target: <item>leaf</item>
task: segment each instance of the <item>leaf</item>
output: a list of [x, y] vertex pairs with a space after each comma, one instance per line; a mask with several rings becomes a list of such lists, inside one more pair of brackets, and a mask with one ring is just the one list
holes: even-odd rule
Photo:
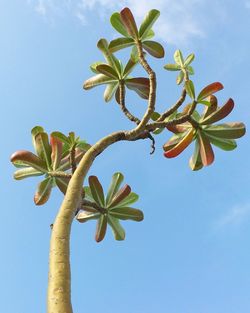
[[130, 89], [135, 91], [138, 95], [144, 99], [148, 99], [149, 95], [150, 88], [149, 85], [149, 80], [148, 78], [138, 77], [139, 78], [134, 78], [126, 79], [125, 81], [125, 85]]
[[111, 67], [116, 68], [117, 72], [119, 72], [120, 74], [121, 70], [119, 60], [110, 52], [108, 43], [106, 39], [103, 38], [98, 41], [97, 46], [102, 52], [104, 55], [106, 60]]
[[89, 201], [93, 202], [95, 201], [92, 195], [91, 190], [89, 186], [85, 186], [84, 188], [84, 192], [85, 196], [84, 194], [84, 199], [88, 200]]
[[226, 139], [215, 137], [211, 135], [208, 133], [206, 133], [207, 137], [208, 137], [210, 142], [214, 145], [223, 150], [228, 151], [234, 150], [237, 146], [237, 144], [235, 140], [231, 139]]
[[130, 38], [126, 38], [122, 37], [123, 38], [118, 38], [111, 41], [109, 45], [109, 49], [112, 53], [120, 50], [134, 45], [135, 44], [134, 39]]
[[96, 68], [98, 65], [103, 64], [103, 61], [98, 61], [90, 65], [90, 68], [92, 72], [98, 74], [99, 73]]
[[44, 132], [44, 131], [43, 127], [39, 126], [34, 126], [36, 127], [32, 128], [31, 133], [32, 137], [32, 141], [34, 148], [37, 154], [35, 139], [35, 137], [38, 133], [43, 132]]
[[99, 181], [97, 177], [95, 176], [89, 176], [89, 186], [91, 190], [91, 193], [96, 203], [102, 207], [106, 206], [105, 205], [105, 202], [103, 190], [102, 186]]
[[88, 90], [94, 87], [105, 84], [117, 82], [117, 79], [116, 79], [109, 77], [106, 76], [102, 74], [98, 74], [98, 75], [92, 77], [84, 82], [83, 88], [86, 90]]
[[141, 221], [143, 220], [144, 216], [143, 217], [143, 212], [137, 209], [132, 208], [128, 207], [117, 207], [119, 208], [110, 209], [109, 214], [114, 217], [122, 220], [126, 220]]
[[110, 65], [106, 64], [101, 64], [96, 67], [97, 69], [100, 73], [105, 75], [111, 78], [118, 79], [119, 79], [119, 74], [117, 74], [117, 73]]
[[125, 207], [129, 206], [135, 202], [138, 201], [139, 197], [136, 193], [132, 192], [125, 198], [125, 199], [120, 202], [116, 206], [112, 206], [112, 209], [116, 207]]
[[109, 206], [109, 205], [112, 200], [114, 196], [117, 192], [119, 190], [120, 186], [124, 179], [124, 177], [122, 173], [116, 172], [112, 177], [111, 183], [108, 190], [106, 198], [106, 205]]
[[38, 184], [38, 187], [34, 197], [34, 201], [36, 205], [41, 205], [45, 204], [48, 200], [50, 196], [53, 185], [54, 179], [50, 177], [47, 178]]
[[108, 219], [106, 214], [101, 214], [99, 219], [98, 219], [96, 232], [95, 239], [98, 242], [102, 241], [104, 238], [106, 233], [107, 225], [107, 219]]
[[203, 113], [202, 112], [202, 116], [201, 120], [203, 120], [204, 119], [217, 110], [217, 98], [213, 95], [212, 94], [209, 98], [209, 101], [210, 105], [205, 107]]
[[203, 166], [202, 160], [201, 159], [200, 150], [200, 146], [198, 141], [197, 139], [195, 145], [195, 149], [194, 153], [190, 159], [189, 164], [190, 168], [194, 171], [200, 170]]
[[195, 98], [195, 90], [193, 82], [191, 80], [187, 80], [185, 83], [185, 88], [187, 93], [190, 97], [190, 98], [194, 100]]
[[116, 240], [120, 241], [125, 239], [125, 232], [118, 219], [115, 218], [109, 215], [108, 216], [108, 222], [111, 227], [112, 230], [115, 238]]
[[190, 75], [194, 75], [194, 70], [192, 66], [189, 66], [186, 68], [188, 72]]
[[209, 96], [223, 89], [224, 88], [222, 84], [218, 82], [214, 82], [216, 83], [213, 83], [207, 86], [203, 89], [202, 90], [199, 94], [197, 98], [197, 102], [199, 102], [205, 99]]
[[130, 36], [129, 35], [121, 19], [120, 13], [116, 12], [112, 14], [110, 20], [112, 26], [121, 34], [126, 37]]
[[192, 63], [193, 59], [194, 61], [195, 55], [193, 53], [189, 55], [188, 56], [185, 61], [184, 64], [185, 67]]
[[59, 165], [62, 158], [62, 154], [63, 146], [62, 142], [56, 137], [54, 137], [51, 133], [50, 140], [52, 150], [51, 154], [52, 168], [54, 170], [56, 170]]
[[179, 85], [183, 82], [184, 76], [183, 70], [182, 72], [181, 70], [177, 77], [176, 81], [177, 85]]
[[70, 179], [71, 178], [63, 177], [57, 177], [56, 179], [55, 177], [55, 182], [60, 191], [64, 194], [66, 194], [67, 189]]
[[155, 34], [153, 30], [151, 29], [141, 37], [141, 41], [148, 40], [149, 40], [155, 36]]
[[114, 207], [118, 205], [123, 200], [131, 193], [131, 189], [129, 185], [126, 185], [122, 188], [115, 194], [110, 202], [109, 206], [107, 207]]
[[145, 50], [151, 55], [157, 58], [163, 58], [165, 54], [165, 53], [164, 49], [162, 45], [155, 41], [151, 41], [151, 40], [149, 41], [143, 41], [142, 45]]
[[183, 60], [182, 52], [180, 50], [176, 50], [174, 54], [174, 59], [176, 63], [182, 67], [183, 67], [184, 63], [184, 58]]
[[105, 102], [109, 102], [113, 97], [113, 96], [117, 89], [119, 85], [119, 83], [111, 83], [113, 84], [108, 84], [105, 90], [104, 94], [104, 98]]
[[191, 142], [192, 142], [193, 138], [193, 129], [189, 129], [185, 134], [185, 135], [174, 147], [167, 151], [165, 151], [164, 156], [168, 158], [172, 158], [177, 156], [188, 147]]
[[100, 217], [100, 213], [98, 212], [92, 212], [82, 211], [78, 213], [76, 217], [77, 221], [81, 223], [84, 223], [90, 220], [95, 220], [99, 218]]
[[121, 20], [122, 21], [125, 28], [129, 35], [135, 39], [138, 39], [138, 30], [132, 13], [129, 8], [126, 7], [120, 12]]
[[181, 70], [181, 66], [177, 64], [166, 64], [164, 67], [164, 69], [171, 71], [180, 71]]
[[152, 10], [150, 10], [145, 17], [140, 27], [139, 32], [139, 37], [141, 38], [147, 36], [148, 33], [151, 29], [153, 25], [158, 18], [160, 14], [160, 12], [158, 10], [154, 9]]
[[205, 132], [212, 136], [217, 137], [224, 139], [234, 139], [242, 137], [245, 133], [246, 131], [244, 123], [236, 122], [234, 123], [224, 123], [224, 124], [208, 126], [208, 127], [203, 130], [207, 131]]
[[19, 180], [21, 180], [28, 177], [39, 176], [43, 175], [44, 173], [35, 169], [32, 167], [28, 167], [21, 169], [17, 170], [14, 174], [14, 179]]
[[51, 133], [51, 137], [52, 136], [55, 138], [57, 138], [61, 141], [66, 144], [70, 144], [70, 140], [67, 136], [60, 132], [56, 131], [55, 131]]
[[51, 164], [51, 147], [49, 143], [48, 134], [44, 132], [40, 132], [34, 137], [37, 153], [40, 158], [46, 162], [48, 170], [50, 168]]
[[31, 152], [24, 150], [20, 150], [12, 154], [10, 161], [15, 165], [15, 166], [19, 164], [22, 166], [30, 166], [37, 170], [42, 172], [45, 173], [48, 171], [47, 168], [45, 161], [44, 161]]
[[214, 159], [214, 155], [213, 150], [208, 138], [202, 131], [198, 131], [198, 133], [197, 133], [200, 146], [200, 153], [202, 162], [204, 166], [207, 166], [213, 163]]
[[234, 106], [234, 101], [230, 98], [223, 106], [219, 108], [214, 112], [204, 119], [202, 120], [200, 124], [203, 125], [211, 124], [216, 122], [224, 118], [228, 115], [229, 115], [232, 110], [233, 110]]
[[132, 58], [131, 56], [130, 58], [126, 65], [122, 75], [123, 77], [124, 78], [125, 78], [131, 73], [134, 68], [134, 67], [139, 63]]

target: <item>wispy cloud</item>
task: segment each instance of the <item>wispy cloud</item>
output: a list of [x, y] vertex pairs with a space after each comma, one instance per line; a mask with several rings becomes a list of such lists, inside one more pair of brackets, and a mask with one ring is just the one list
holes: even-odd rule
[[114, 0], [28, 0], [28, 2], [34, 5], [36, 12], [44, 16], [47, 14], [61, 15], [72, 14], [84, 25], [91, 24], [91, 20], [88, 20], [88, 16], [91, 11], [106, 19], [113, 11], [118, 11], [127, 5], [131, 9], [138, 20], [142, 19], [146, 12], [153, 8], [158, 8], [161, 12], [161, 17], [155, 26], [156, 33], [158, 38], [171, 44], [182, 45], [187, 43], [194, 38], [199, 37], [204, 37], [209, 26], [209, 21], [213, 21], [214, 24], [216, 19], [221, 18], [217, 12], [220, 12], [220, 1], [214, 0], [213, 5], [210, 9], [209, 14], [209, 20], [207, 17], [207, 6], [210, 2], [207, 0], [180, 0], [176, 1], [170, 0], [156, 0], [152, 1], [146, 0], [122, 0], [118, 1]]
[[241, 224], [250, 220], [250, 204], [247, 204], [243, 205], [239, 205], [232, 208], [222, 216], [216, 221], [215, 221], [214, 225], [217, 230], [221, 230], [227, 228], [225, 227], [236, 226], [241, 225]]

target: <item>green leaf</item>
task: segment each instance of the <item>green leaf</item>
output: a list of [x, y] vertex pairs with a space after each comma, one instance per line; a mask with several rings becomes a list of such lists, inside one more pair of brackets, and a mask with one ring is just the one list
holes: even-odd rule
[[98, 61], [90, 65], [90, 68], [92, 72], [98, 74], [99, 73], [96, 68], [98, 65], [103, 64], [103, 61]]
[[194, 75], [194, 70], [192, 66], [189, 66], [186, 68], [188, 72], [190, 75]]
[[116, 240], [120, 241], [125, 239], [125, 232], [118, 219], [115, 218], [109, 215], [108, 216], [108, 222], [111, 227], [112, 230], [115, 238]]
[[139, 197], [138, 195], [132, 192], [127, 196], [127, 197], [118, 204], [116, 206], [112, 206], [112, 210], [115, 207], [125, 207], [129, 206], [135, 202], [138, 201]]
[[141, 41], [148, 40], [152, 39], [155, 35], [154, 31], [151, 29], [141, 37]]
[[102, 52], [104, 55], [106, 60], [111, 67], [116, 68], [117, 72], [119, 72], [120, 74], [121, 70], [119, 60], [110, 52], [108, 43], [106, 39], [103, 38], [98, 41], [97, 46]]
[[157, 112], [156, 111], [151, 114], [151, 118], [153, 121], [157, 121], [157, 120], [161, 115]]
[[124, 79], [125, 78], [132, 72], [132, 71], [138, 63], [139, 62], [135, 61], [133, 57], [130, 57], [130, 58], [126, 65], [122, 75]]
[[111, 41], [109, 45], [109, 49], [112, 53], [120, 50], [134, 45], [135, 44], [134, 39], [130, 38], [126, 38], [122, 37], [123, 38], [118, 38]]
[[129, 8], [126, 7], [120, 12], [121, 20], [125, 28], [129, 35], [135, 39], [138, 39], [138, 30], [135, 22], [134, 17], [132, 13]]
[[35, 137], [38, 133], [43, 132], [44, 132], [44, 131], [43, 127], [39, 126], [34, 126], [36, 127], [32, 128], [31, 133], [32, 137], [32, 141], [34, 148], [37, 154], [35, 139]]
[[106, 76], [102, 74], [98, 74], [98, 75], [92, 77], [84, 82], [83, 88], [86, 90], [88, 90], [94, 87], [105, 84], [117, 82], [117, 79], [116, 79], [109, 77]]
[[179, 50], [176, 50], [174, 54], [174, 59], [176, 63], [182, 67], [184, 66], [184, 60], [182, 54], [183, 53]]
[[179, 85], [183, 82], [184, 76], [183, 70], [182, 72], [181, 70], [176, 79], [177, 86], [178, 85]]
[[103, 190], [102, 186], [99, 181], [97, 177], [95, 176], [89, 176], [89, 186], [91, 190], [92, 195], [96, 203], [103, 207], [105, 206], [105, 202]]
[[97, 69], [100, 73], [105, 75], [111, 78], [118, 79], [119, 79], [119, 74], [109, 65], [105, 64], [101, 64], [96, 67]]
[[87, 201], [95, 202], [95, 201], [92, 195], [91, 190], [89, 186], [85, 186], [84, 189], [84, 195], [85, 193], [84, 199], [89, 200]]
[[149, 85], [149, 80], [148, 78], [138, 77], [139, 78], [134, 78], [126, 79], [125, 81], [125, 85], [130, 89], [135, 91], [138, 95], [144, 99], [148, 99], [149, 95], [150, 88]]
[[124, 177], [122, 173], [116, 172], [112, 177], [111, 183], [108, 190], [106, 200], [106, 205], [109, 206], [109, 205], [112, 200], [114, 196], [117, 192], [119, 190], [120, 186], [124, 179]]
[[203, 125], [211, 124], [216, 122], [224, 118], [228, 115], [229, 115], [232, 110], [233, 110], [234, 106], [234, 101], [230, 98], [223, 106], [219, 108], [214, 112], [204, 119], [202, 120], [200, 124]]
[[120, 13], [116, 12], [112, 14], [110, 20], [111, 24], [114, 28], [115, 29], [121, 34], [126, 37], [129, 37], [129, 35], [121, 19]]
[[190, 97], [190, 98], [194, 100], [195, 98], [195, 90], [193, 82], [191, 80], [187, 80], [185, 83], [185, 88], [187, 93]]
[[151, 41], [151, 40], [149, 41], [143, 41], [142, 45], [145, 50], [151, 55], [157, 58], [163, 58], [165, 54], [165, 53], [164, 49], [162, 45], [155, 41]]
[[63, 177], [57, 177], [56, 179], [55, 177], [55, 182], [60, 191], [64, 194], [66, 194], [67, 189], [70, 179], [71, 178]]
[[193, 53], [189, 55], [188, 56], [185, 61], [184, 64], [185, 67], [192, 63], [195, 57], [195, 56]]
[[113, 197], [108, 207], [113, 207], [117, 206], [121, 202], [131, 193], [131, 189], [129, 185], [126, 185], [118, 191]]
[[43, 175], [44, 173], [35, 169], [32, 167], [28, 167], [21, 169], [17, 170], [14, 174], [14, 179], [19, 180], [21, 180], [28, 177], [39, 176]]
[[171, 71], [180, 71], [181, 70], [181, 66], [177, 64], [166, 64], [164, 67], [164, 69]]
[[116, 91], [119, 85], [119, 83], [111, 83], [113, 84], [108, 84], [105, 90], [104, 94], [104, 98], [105, 102], [108, 102], [113, 98], [114, 94]]
[[128, 207], [117, 207], [119, 208], [110, 209], [109, 214], [114, 217], [123, 220], [129, 220], [138, 221], [142, 221], [144, 217], [143, 214], [144, 213], [140, 210]]
[[205, 99], [209, 96], [215, 93], [224, 88], [222, 84], [218, 82], [214, 82], [216, 83], [213, 83], [209, 85], [202, 89], [202, 90], [199, 94], [197, 98], [198, 103], [199, 102]]
[[228, 151], [234, 150], [237, 146], [237, 144], [235, 140], [231, 139], [226, 139], [215, 137], [206, 132], [207, 137], [208, 137], [210, 142], [214, 145], [223, 150]]
[[202, 160], [201, 159], [200, 150], [200, 146], [198, 141], [197, 139], [195, 145], [195, 149], [194, 153], [190, 159], [189, 164], [190, 168], [194, 171], [200, 170], [203, 166]]
[[48, 168], [50, 168], [51, 164], [51, 147], [49, 143], [48, 134], [44, 132], [40, 132], [34, 137], [37, 153], [40, 158], [46, 162]]
[[177, 138], [177, 144], [175, 144], [172, 148], [171, 145], [169, 150], [167, 144], [164, 145], [164, 149], [165, 151], [164, 156], [168, 158], [172, 158], [177, 156], [189, 146], [193, 139], [193, 129], [190, 129], [184, 133], [184, 136], [181, 136], [181, 140], [178, 140]]
[[50, 196], [54, 181], [54, 179], [50, 177], [47, 178], [38, 184], [38, 187], [34, 197], [34, 201], [36, 205], [41, 205], [45, 204], [48, 200]]
[[76, 218], [80, 223], [84, 223], [90, 220], [95, 220], [99, 218], [100, 217], [100, 213], [98, 212], [92, 212], [82, 211], [77, 214]]
[[[56, 170], [61, 171], [65, 171], [71, 168], [70, 160], [68, 155], [66, 156], [61, 160], [59, 168]], [[77, 148], [76, 147], [75, 154], [75, 161], [77, 165], [81, 160], [85, 153], [86, 152], [81, 149]]]
[[63, 146], [62, 141], [55, 137], [51, 134], [50, 139], [51, 146], [52, 150], [51, 154], [52, 168], [54, 170], [56, 170], [60, 163], [62, 158], [62, 154]]
[[217, 110], [217, 98], [213, 95], [212, 95], [209, 97], [209, 101], [210, 105], [205, 107], [203, 112], [202, 115], [201, 120], [205, 119], [207, 117]]
[[55, 138], [57, 138], [61, 141], [66, 144], [70, 144], [70, 140], [67, 136], [60, 132], [56, 131], [55, 131], [51, 133], [51, 137], [52, 136]]
[[45, 161], [41, 159], [31, 152], [24, 150], [20, 150], [11, 155], [11, 162], [16, 166], [20, 165], [21, 167], [26, 166], [30, 167], [30, 166], [39, 171], [45, 173], [48, 171]]
[[227, 123], [216, 125], [209, 126], [204, 129], [206, 132], [207, 133], [212, 136], [217, 137], [224, 139], [235, 139], [244, 136], [244, 135], [246, 131], [244, 123], [236, 122], [234, 123]]
[[160, 14], [161, 13], [157, 10], [153, 9], [154, 10], [150, 10], [145, 17], [140, 27], [139, 32], [139, 37], [141, 38], [147, 36], [148, 33], [151, 29], [153, 25], [158, 18]]
[[200, 147], [200, 153], [202, 162], [204, 166], [207, 166], [213, 163], [214, 159], [214, 155], [212, 147], [207, 136], [202, 131], [198, 131], [197, 133]]
[[104, 238], [106, 233], [107, 225], [107, 215], [105, 214], [101, 214], [99, 219], [98, 219], [96, 232], [95, 239], [98, 242], [102, 241]]

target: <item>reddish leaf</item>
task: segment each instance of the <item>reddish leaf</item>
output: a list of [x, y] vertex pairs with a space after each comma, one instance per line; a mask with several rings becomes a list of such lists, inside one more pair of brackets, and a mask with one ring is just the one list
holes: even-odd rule
[[121, 18], [121, 19], [126, 29], [130, 36], [136, 39], [138, 39], [138, 30], [135, 22], [134, 17], [132, 13], [129, 8], [125, 8], [120, 12]]
[[61, 141], [57, 138], [52, 135], [50, 137], [50, 142], [52, 150], [51, 155], [52, 166], [53, 170], [56, 170], [60, 163], [62, 157], [63, 145]]
[[203, 89], [202, 90], [199, 94], [197, 98], [198, 103], [199, 102], [211, 95], [215, 93], [224, 88], [222, 84], [218, 82], [215, 82], [207, 86]]
[[143, 41], [142, 45], [143, 47], [148, 53], [157, 58], [163, 58], [165, 54], [164, 47], [163, 49], [162, 45], [157, 42], [153, 41]]
[[105, 236], [107, 227], [107, 215], [102, 214], [98, 220], [97, 225], [96, 233], [95, 238], [96, 241], [99, 242], [103, 240]]
[[10, 159], [13, 164], [18, 167], [30, 166], [39, 171], [43, 172], [47, 172], [47, 167], [45, 161], [41, 159], [31, 152], [24, 150], [20, 150], [12, 154], [12, 155]]
[[118, 204], [128, 196], [131, 192], [131, 187], [128, 185], [126, 185], [118, 191], [115, 195], [111, 202], [110, 203], [108, 207], [112, 207]]
[[101, 184], [96, 176], [89, 176], [89, 186], [91, 190], [91, 193], [96, 203], [102, 207], [106, 206], [105, 205], [105, 202], [103, 189]]
[[198, 138], [200, 146], [200, 153], [202, 162], [204, 166], [207, 166], [213, 163], [214, 159], [214, 155], [212, 147], [207, 136], [201, 131], [199, 131], [198, 134]]
[[45, 204], [48, 200], [53, 186], [53, 178], [49, 177], [50, 178], [47, 178], [41, 182], [39, 184], [36, 192], [34, 197], [34, 201], [36, 205], [41, 205]]
[[178, 156], [181, 152], [187, 148], [192, 141], [193, 139], [193, 128], [185, 133], [185, 135], [173, 148], [169, 150], [164, 153], [164, 156], [168, 158], [172, 158]]
[[218, 102], [216, 96], [212, 95], [209, 98], [210, 105], [209, 106], [205, 106], [204, 109], [202, 116], [202, 120], [204, 119], [217, 110], [218, 104]]
[[144, 99], [148, 99], [149, 95], [150, 87], [149, 79], [147, 78], [140, 77], [136, 78], [125, 79], [125, 84], [129, 89], [133, 90], [138, 93], [138, 95], [142, 97]]

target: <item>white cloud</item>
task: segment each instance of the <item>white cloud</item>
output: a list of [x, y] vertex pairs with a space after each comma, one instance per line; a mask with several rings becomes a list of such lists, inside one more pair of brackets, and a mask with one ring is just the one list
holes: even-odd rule
[[82, 24], [91, 24], [91, 20], [88, 20], [88, 15], [91, 10], [106, 20], [112, 12], [121, 10], [123, 7], [128, 6], [133, 12], [136, 18], [141, 21], [146, 12], [153, 8], [158, 8], [161, 12], [161, 16], [154, 28], [157, 34], [157, 37], [170, 44], [181, 45], [187, 44], [192, 38], [205, 36], [206, 31], [209, 27], [209, 22], [214, 23], [216, 18], [219, 19], [218, 12], [220, 12], [220, 1], [214, 0], [213, 5], [209, 11], [209, 19], [207, 19], [207, 6], [210, 2], [207, 0], [180, 0], [176, 1], [170, 0], [156, 0], [152, 1], [146, 0], [66, 0], [28, 0], [28, 2], [33, 3], [37, 12], [42, 15], [51, 14], [60, 15], [73, 14]]
[[236, 226], [241, 224], [244, 222], [248, 221], [250, 218], [250, 204], [245, 204], [247, 205], [236, 206], [231, 209], [225, 214], [216, 221], [214, 226], [215, 226], [216, 229], [224, 229], [225, 227], [232, 226]]

